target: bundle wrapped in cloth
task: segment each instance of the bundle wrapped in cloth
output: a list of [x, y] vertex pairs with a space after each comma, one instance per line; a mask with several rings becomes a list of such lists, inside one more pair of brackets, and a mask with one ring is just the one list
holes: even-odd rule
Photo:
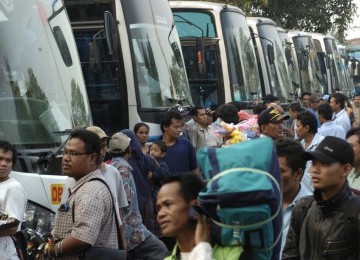
[[0, 213], [0, 231], [6, 230], [6, 229], [18, 226], [18, 221], [14, 218], [10, 217], [6, 214]]
[[242, 142], [249, 139], [253, 139], [259, 136], [259, 130], [257, 120], [257, 115], [251, 115], [241, 110], [238, 114], [240, 122], [237, 124], [229, 124], [221, 120], [217, 122], [218, 127], [216, 129], [215, 133], [218, 135], [223, 135], [227, 140], [224, 145], [229, 145]]

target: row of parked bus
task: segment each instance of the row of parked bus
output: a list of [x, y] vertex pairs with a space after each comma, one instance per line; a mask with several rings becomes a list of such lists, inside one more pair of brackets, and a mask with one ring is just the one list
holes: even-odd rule
[[347, 42], [347, 46], [342, 46], [342, 52], [344, 59], [345, 59], [348, 66], [350, 75], [352, 79], [357, 93], [360, 93], [360, 38], [356, 38], [352, 39]]
[[100, 126], [110, 135], [123, 128], [132, 128], [135, 123], [142, 121], [150, 125], [150, 138], [155, 139], [161, 135], [159, 124], [160, 116], [170, 107], [178, 103], [184, 106], [201, 105], [212, 108], [229, 101], [241, 101], [250, 108], [253, 100], [269, 93], [276, 95], [285, 103], [295, 100], [302, 91], [329, 93], [339, 90], [345, 92], [352, 88], [343, 84], [343, 70], [334, 38], [330, 36], [305, 34], [300, 32], [287, 32], [281, 29], [270, 19], [247, 17], [239, 8], [228, 5], [201, 2], [154, 0], [93, 0], [30, 0], [23, 2], [9, 0], [0, 2], [0, 138], [12, 142], [19, 150], [19, 159], [11, 175], [23, 184], [29, 199], [25, 223], [33, 233], [41, 236], [51, 228], [55, 212], [59, 206], [63, 187], [66, 177], [61, 175], [61, 151], [71, 129], [88, 126], [92, 124]]
[[180, 37], [192, 97], [195, 104], [209, 107], [232, 101], [248, 102], [266, 93], [271, 93], [280, 98], [281, 102], [290, 102], [295, 100], [302, 91], [325, 94], [341, 91], [347, 94], [353, 91], [353, 87], [349, 79], [347, 70], [342, 60], [334, 36], [296, 31], [287, 31], [277, 26], [273, 20], [260, 17], [248, 17], [238, 8], [233, 6], [215, 3], [184, 1], [170, 1], [175, 23]]

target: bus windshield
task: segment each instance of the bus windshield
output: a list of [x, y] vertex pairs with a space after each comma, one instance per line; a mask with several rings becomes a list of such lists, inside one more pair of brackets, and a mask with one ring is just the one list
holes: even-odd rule
[[252, 95], [260, 95], [261, 91], [261, 87], [258, 69], [256, 62], [255, 53], [250, 33], [245, 16], [236, 12], [223, 12], [221, 18], [224, 36], [225, 45], [227, 49], [227, 56], [230, 75], [230, 84], [234, 101], [246, 101], [251, 100], [255, 97]]
[[296, 52], [294, 47], [293, 49], [292, 43], [289, 37], [285, 31], [278, 31], [279, 33], [280, 38], [282, 42], [283, 47], [283, 51], [285, 55], [286, 61], [288, 66], [291, 79], [292, 83], [297, 86], [300, 86], [299, 68], [298, 63], [296, 57]]
[[324, 43], [326, 51], [327, 59], [328, 63], [329, 62], [328, 66], [330, 67], [331, 79], [332, 81], [333, 91], [341, 91], [347, 94], [348, 90], [346, 87], [345, 77], [342, 71], [342, 63], [340, 55], [340, 53], [338, 52], [335, 40], [331, 38], [324, 38]]
[[0, 1], [0, 101], [1, 105], [0, 114], [0, 139], [7, 140], [16, 145], [19, 151], [30, 148], [35, 153], [35, 149], [50, 149], [59, 146], [66, 138], [66, 134], [69, 129], [91, 125], [91, 118], [82, 74], [70, 25], [61, 1], [52, 1], [52, 4], [30, 0], [22, 2], [13, 1], [12, 8], [8, 8]]
[[[290, 94], [294, 94], [294, 93], [288, 72], [283, 52], [282, 51], [282, 45], [276, 27], [272, 25], [266, 24], [258, 25], [258, 31], [260, 38], [268, 69], [268, 73], [270, 78], [270, 83], [273, 94], [279, 98], [281, 102], [285, 102], [291, 99]], [[272, 46], [274, 53], [274, 62], [269, 61], [268, 49], [268, 45]]]
[[302, 36], [294, 36], [293, 38], [294, 46], [296, 50], [298, 58], [301, 64], [301, 79], [303, 91], [306, 91], [312, 93], [318, 92], [325, 93], [326, 86], [325, 85], [325, 79], [323, 79], [314, 44], [312, 40], [311, 36], [304, 35]]
[[141, 108], [148, 108], [172, 106], [176, 102], [181, 102], [182, 105], [191, 105], [192, 103], [185, 69], [181, 54], [181, 47], [176, 29], [173, 25], [172, 12], [168, 12], [169, 8], [161, 8], [165, 4], [169, 4], [165, 1], [155, 0], [134, 0], [130, 1], [122, 1], [124, 12], [130, 31], [130, 45], [132, 46], [134, 63], [134, 72], [137, 83], [137, 90], [139, 97]]

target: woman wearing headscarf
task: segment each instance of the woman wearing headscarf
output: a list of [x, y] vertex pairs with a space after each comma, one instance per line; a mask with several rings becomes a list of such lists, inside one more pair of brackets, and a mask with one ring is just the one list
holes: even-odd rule
[[157, 165], [156, 161], [150, 157], [150, 155], [143, 153], [141, 145], [134, 132], [130, 129], [126, 129], [121, 131], [131, 139], [130, 144], [131, 152], [131, 156], [128, 162], [131, 166], [133, 170], [132, 171], [136, 187], [137, 194], [140, 213], [141, 213], [144, 225], [154, 234], [158, 236], [160, 233], [156, 221], [155, 206], [153, 194], [153, 186], [152, 181], [148, 178], [148, 174], [154, 171]]

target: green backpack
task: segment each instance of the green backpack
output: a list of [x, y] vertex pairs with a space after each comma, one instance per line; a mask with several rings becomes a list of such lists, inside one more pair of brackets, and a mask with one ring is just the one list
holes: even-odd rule
[[280, 182], [280, 176], [277, 155], [272, 140], [268, 138], [261, 138], [221, 148], [203, 148], [198, 151], [197, 156], [200, 168], [208, 182], [205, 190], [199, 193], [198, 200], [199, 204], [211, 217], [214, 223], [215, 239], [217, 244], [224, 246], [242, 245], [244, 249], [241, 259], [279, 259], [282, 224], [282, 208]]

